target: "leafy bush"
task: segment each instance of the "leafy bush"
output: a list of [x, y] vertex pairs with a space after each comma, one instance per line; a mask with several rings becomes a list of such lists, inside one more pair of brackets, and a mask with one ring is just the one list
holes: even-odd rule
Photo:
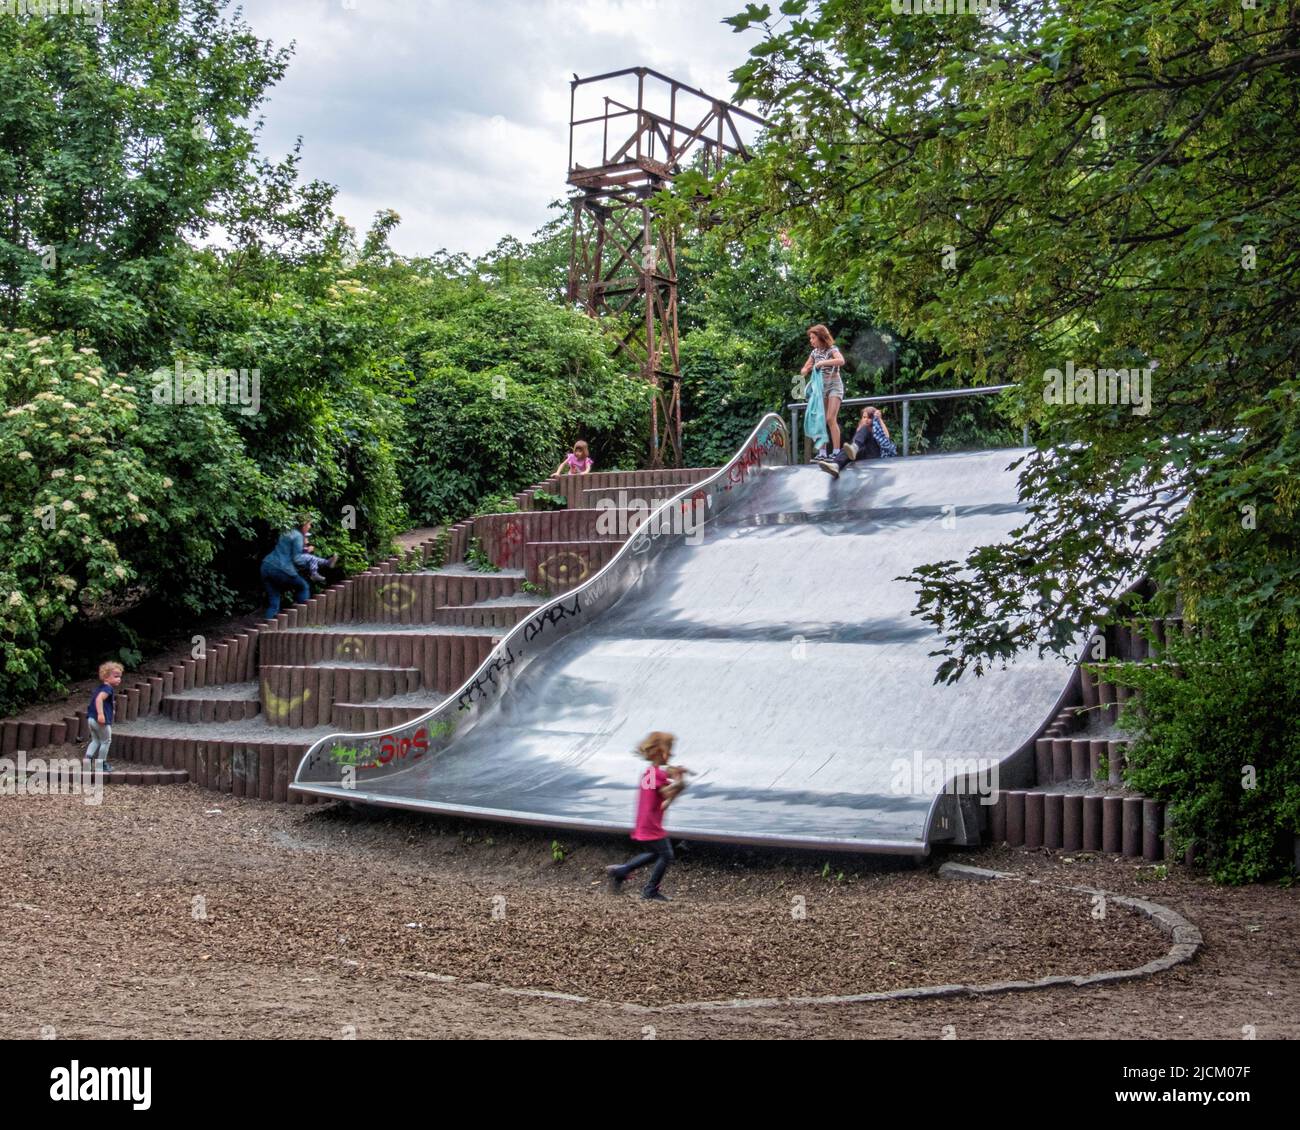
[[488, 514], [517, 513], [519, 508], [514, 494], [502, 493], [491, 495], [480, 501], [475, 513]]
[[1178, 841], [1196, 840], [1197, 854], [1217, 882], [1244, 883], [1282, 874], [1292, 866], [1294, 836], [1300, 831], [1300, 717], [1295, 710], [1295, 689], [1300, 683], [1300, 630], [1280, 626], [1246, 629], [1227, 617], [1202, 624], [1203, 630], [1171, 638], [1160, 663], [1129, 663], [1112, 670], [1114, 678], [1139, 690], [1123, 721], [1138, 732], [1128, 755], [1127, 781], [1145, 794], [1164, 801]]
[[[413, 440], [412, 460], [403, 469], [408, 502], [418, 524], [454, 521], [475, 511], [481, 499], [503, 491], [519, 491], [542, 477], [557, 450], [562, 450], [564, 414], [553, 395], [506, 378], [497, 383], [490, 374], [446, 368], [433, 372], [414, 389], [414, 404], [407, 409], [407, 429]], [[504, 390], [505, 396], [493, 396], [494, 389]]]
[[149, 390], [109, 378], [93, 349], [76, 347], [71, 335], [37, 337], [27, 330], [0, 331], [0, 462], [8, 469], [0, 484], [0, 658], [5, 676], [0, 689], [0, 713], [56, 686], [59, 678], [50, 661], [50, 641], [78, 618], [104, 616], [153, 592], [191, 611], [212, 595], [213, 580], [206, 569], [229, 530], [254, 517], [266, 492], [258, 471], [244, 456], [233, 427], [218, 408], [196, 405], [169, 410], [150, 401]]
[[501, 572], [501, 567], [492, 562], [483, 549], [480, 539], [476, 537], [471, 537], [468, 542], [465, 554], [466, 564], [472, 569], [482, 572]]
[[233, 415], [249, 455], [263, 470], [272, 486], [273, 528], [288, 525], [294, 512], [306, 505], [319, 515], [318, 536], [349, 568], [388, 554], [393, 537], [407, 526], [397, 465], [406, 440], [392, 356], [381, 324], [386, 315], [382, 298], [331, 262], [308, 270], [266, 266], [280, 290], [266, 294], [231, 283], [228, 272], [234, 265], [206, 255], [199, 259], [192, 284], [200, 308], [190, 333], [199, 355], [210, 357], [214, 366], [258, 371], [261, 397], [257, 413]]
[[532, 502], [534, 510], [558, 510], [567, 508], [568, 502], [565, 496], [538, 489], [532, 496]]
[[715, 328], [694, 330], [684, 337], [681, 344], [682, 367], [683, 459], [686, 466], [718, 466], [731, 458], [764, 412], [779, 408], [782, 402], [756, 388], [752, 373], [755, 352], [747, 341]]

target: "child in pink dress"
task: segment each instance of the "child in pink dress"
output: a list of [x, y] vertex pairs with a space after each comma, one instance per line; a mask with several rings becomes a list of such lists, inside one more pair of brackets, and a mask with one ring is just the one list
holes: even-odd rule
[[555, 475], [568, 474], [587, 474], [592, 470], [593, 462], [589, 456], [589, 449], [586, 440], [580, 440], [575, 443], [573, 448], [556, 470]]
[[647, 850], [623, 865], [613, 865], [606, 868], [611, 890], [617, 894], [630, 873], [652, 862], [656, 865], [642, 893], [642, 899], [653, 901], [669, 901], [659, 889], [663, 877], [674, 858], [670, 841], [663, 827], [663, 811], [685, 787], [682, 777], [689, 771], [679, 766], [668, 767], [675, 736], [664, 732], [653, 732], [638, 746], [638, 751], [651, 763], [641, 776], [636, 823], [631, 839]]

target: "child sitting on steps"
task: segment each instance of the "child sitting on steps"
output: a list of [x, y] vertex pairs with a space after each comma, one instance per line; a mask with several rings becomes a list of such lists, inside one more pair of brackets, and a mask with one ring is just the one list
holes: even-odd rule
[[320, 566], [333, 567], [339, 558], [337, 554], [325, 559], [315, 555], [315, 545], [304, 545], [304, 552], [295, 557], [295, 562], [302, 571], [308, 574], [308, 579], [315, 582], [325, 583], [325, 579], [320, 573]]

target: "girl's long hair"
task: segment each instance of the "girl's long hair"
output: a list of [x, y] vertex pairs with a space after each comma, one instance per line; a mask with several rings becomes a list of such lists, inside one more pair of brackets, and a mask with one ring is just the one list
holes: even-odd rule
[[812, 333], [821, 343], [821, 348], [828, 349], [834, 347], [835, 343], [834, 339], [828, 327], [823, 324], [817, 324], [810, 327], [808, 332]]
[[643, 757], [649, 759], [650, 754], [658, 749], [662, 749], [671, 754], [675, 740], [675, 735], [665, 732], [656, 731], [651, 733], [638, 744], [636, 751]]

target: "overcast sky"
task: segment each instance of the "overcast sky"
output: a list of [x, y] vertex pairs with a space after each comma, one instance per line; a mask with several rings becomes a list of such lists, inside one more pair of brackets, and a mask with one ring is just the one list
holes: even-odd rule
[[430, 254], [442, 248], [479, 255], [508, 233], [526, 239], [548, 219], [548, 203], [566, 194], [570, 80], [633, 66], [646, 65], [726, 100], [735, 92], [728, 73], [743, 62], [756, 34], [736, 34], [720, 20], [745, 8], [740, 0], [243, 0], [244, 18], [260, 38], [295, 47], [286, 78], [269, 94], [261, 145], [266, 156], [279, 157], [303, 136], [303, 175], [338, 185], [338, 209], [362, 235], [377, 210], [393, 207], [403, 219], [391, 242], [401, 254]]

